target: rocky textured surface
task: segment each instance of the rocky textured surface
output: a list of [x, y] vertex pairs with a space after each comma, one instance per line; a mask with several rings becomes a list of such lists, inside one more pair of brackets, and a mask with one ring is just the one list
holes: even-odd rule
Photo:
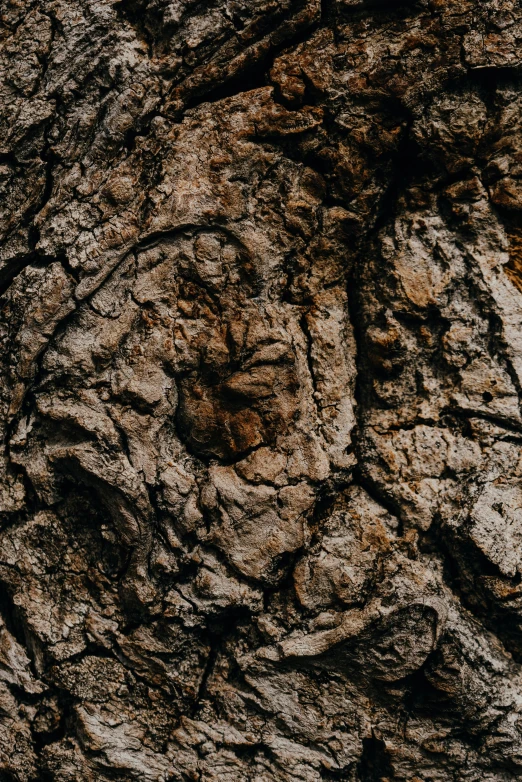
[[522, 774], [522, 5], [513, 0], [3, 0], [0, 4], [0, 293], [0, 779], [9, 782], [185, 782], [321, 782], [511, 782]]

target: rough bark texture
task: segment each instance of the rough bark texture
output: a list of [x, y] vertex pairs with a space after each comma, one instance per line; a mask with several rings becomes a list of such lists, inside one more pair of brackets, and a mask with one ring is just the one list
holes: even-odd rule
[[278, 782], [303, 781], [507, 782], [522, 776], [522, 8], [519, 0], [85, 0], [1, 0], [0, 277], [2, 304], [0, 315], [0, 781]]

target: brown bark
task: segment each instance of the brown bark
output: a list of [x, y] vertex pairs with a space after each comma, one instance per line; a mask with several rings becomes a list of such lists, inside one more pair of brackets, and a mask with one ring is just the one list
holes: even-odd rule
[[522, 93], [521, 86], [522, 6], [515, 0], [388, 0], [1, 0], [0, 405], [0, 779], [9, 781], [284, 782], [291, 780], [509, 782], [522, 774]]

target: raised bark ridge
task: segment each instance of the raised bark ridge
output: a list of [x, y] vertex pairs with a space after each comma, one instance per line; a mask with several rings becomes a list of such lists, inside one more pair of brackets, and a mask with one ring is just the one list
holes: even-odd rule
[[522, 775], [522, 92], [521, 88], [522, 6], [515, 0], [322, 0], [4, 0], [0, 5], [0, 183], [0, 365], [0, 779], [10, 782], [186, 781], [507, 782]]

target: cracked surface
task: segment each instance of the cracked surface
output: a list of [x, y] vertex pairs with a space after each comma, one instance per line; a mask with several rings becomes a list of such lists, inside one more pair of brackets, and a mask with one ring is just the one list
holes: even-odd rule
[[522, 774], [522, 104], [521, 77], [522, 9], [516, 0], [294, 0], [6, 0], [0, 4], [0, 428], [0, 778], [13, 782], [185, 782], [269, 782], [341, 780], [348, 782], [511, 782]]

